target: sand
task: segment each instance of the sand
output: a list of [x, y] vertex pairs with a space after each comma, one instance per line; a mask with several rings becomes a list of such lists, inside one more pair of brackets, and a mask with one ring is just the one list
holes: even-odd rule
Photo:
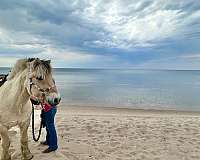
[[[104, 108], [87, 107], [65, 106], [59, 106], [59, 107], [56, 119], [56, 123], [59, 141], [59, 149], [55, 152], [47, 154], [40, 153], [47, 148], [33, 141], [31, 135], [31, 127], [29, 130], [29, 142], [30, 148], [34, 156], [33, 160], [200, 160], [200, 113], [190, 112], [164, 111], [152, 111], [124, 109]], [[10, 131], [10, 136], [12, 141], [11, 146], [12, 159], [16, 160], [20, 159], [20, 155], [19, 130], [15, 128]], [[43, 130], [41, 140], [44, 140], [45, 134], [45, 130]]]

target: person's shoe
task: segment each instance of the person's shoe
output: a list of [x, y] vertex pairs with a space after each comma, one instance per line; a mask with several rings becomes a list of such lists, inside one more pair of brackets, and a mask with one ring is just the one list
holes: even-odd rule
[[53, 151], [56, 151], [57, 149], [48, 148], [41, 153], [49, 153]]
[[39, 143], [42, 145], [47, 145], [49, 144], [45, 141]]

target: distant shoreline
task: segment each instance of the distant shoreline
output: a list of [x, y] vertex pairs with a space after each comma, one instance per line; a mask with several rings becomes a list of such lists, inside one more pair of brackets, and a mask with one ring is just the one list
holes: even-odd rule
[[[138, 70], [153, 71], [200, 71], [200, 69], [157, 69], [141, 68], [81, 68], [77, 67], [76, 69], [76, 67], [72, 68], [68, 67], [70, 68], [68, 68], [56, 67], [52, 69], [69, 70]], [[0, 69], [10, 69], [13, 67], [0, 67]]]

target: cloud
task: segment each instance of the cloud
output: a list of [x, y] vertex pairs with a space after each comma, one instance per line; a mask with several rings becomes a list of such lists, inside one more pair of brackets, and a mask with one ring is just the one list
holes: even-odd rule
[[[157, 60], [161, 60], [167, 57], [175, 57], [189, 53], [194, 54], [199, 53], [200, 31], [200, 25], [199, 21], [200, 17], [200, 4], [196, 0], [178, 1], [170, 0], [166, 1], [162, 0], [142, 0], [138, 1], [134, 0], [117, 0], [113, 1], [99, 0], [71, 0], [67, 1], [63, 0], [58, 1], [48, 0], [41, 1], [37, 0], [24, 1], [26, 0], [15, 1], [0, 0], [0, 57], [14, 57], [19, 58], [25, 56], [38, 56], [43, 57], [48, 56], [67, 63], [88, 65], [87, 62], [95, 66], [95, 61], [100, 67], [99, 57], [105, 61], [100, 63], [105, 66], [117, 66], [121, 67], [121, 64], [135, 66], [135, 64], [144, 63], [148, 61], [153, 61], [157, 64]], [[112, 57], [114, 61], [107, 61]]]
[[76, 52], [72, 52], [61, 49], [53, 48], [46, 48], [43, 52], [43, 56], [46, 57], [57, 60], [61, 59], [66, 61], [66, 63], [68, 62], [77, 61], [75, 62], [80, 62], [82, 61], [87, 62], [92, 60], [96, 58], [96, 56], [95, 55], [87, 54], [80, 53]]
[[[180, 17], [184, 15], [179, 9], [175, 10], [159, 10], [159, 6], [149, 2], [143, 1], [143, 3], [140, 1], [136, 3], [132, 4], [131, 3], [127, 6], [121, 1], [114, 1], [106, 6], [106, 8], [100, 13], [94, 11], [99, 10], [92, 7], [85, 15], [91, 22], [100, 23], [105, 30], [109, 34], [106, 38], [98, 41], [94, 41], [94, 45], [104, 45], [110, 47], [126, 48], [143, 47], [150, 47], [155, 45], [156, 43], [174, 35], [178, 29], [180, 21]], [[102, 6], [99, 3], [98, 6]]]
[[0, 67], [12, 67], [15, 63], [17, 59], [18, 58], [12, 57], [0, 57]]
[[200, 54], [189, 54], [181, 56], [181, 58], [195, 61], [199, 61], [200, 59]]

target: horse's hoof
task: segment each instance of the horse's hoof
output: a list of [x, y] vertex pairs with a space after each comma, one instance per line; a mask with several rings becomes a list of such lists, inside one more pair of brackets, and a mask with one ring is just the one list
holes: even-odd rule
[[33, 155], [29, 158], [31, 159], [27, 159], [29, 160], [33, 159], [34, 156]]
[[22, 158], [22, 160], [29, 160], [33, 159], [34, 156], [31, 154], [27, 156]]
[[33, 159], [34, 156], [32, 154], [29, 159], [26, 160], [30, 160]]

